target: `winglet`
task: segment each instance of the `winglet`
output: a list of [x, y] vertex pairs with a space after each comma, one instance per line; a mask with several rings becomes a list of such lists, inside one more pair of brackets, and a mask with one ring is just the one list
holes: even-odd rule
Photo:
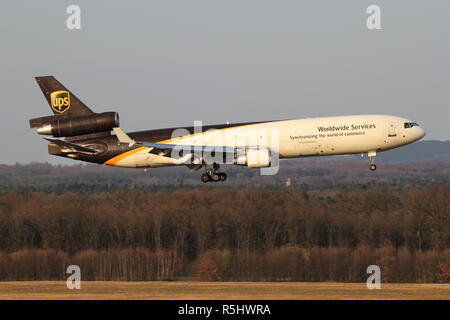
[[119, 127], [112, 128], [115, 133], [120, 143], [128, 143], [130, 147], [137, 143], [136, 142], [136, 141], [131, 138]]

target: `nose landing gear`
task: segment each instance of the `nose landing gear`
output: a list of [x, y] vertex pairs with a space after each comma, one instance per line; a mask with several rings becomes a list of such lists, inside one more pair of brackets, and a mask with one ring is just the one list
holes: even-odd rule
[[370, 160], [370, 165], [369, 169], [372, 171], [375, 171], [377, 167], [374, 162], [375, 160], [376, 152], [372, 151], [374, 152], [368, 152], [369, 162]]

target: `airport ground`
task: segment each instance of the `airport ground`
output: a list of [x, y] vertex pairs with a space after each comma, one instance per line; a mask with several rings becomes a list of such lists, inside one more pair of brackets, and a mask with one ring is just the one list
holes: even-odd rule
[[81, 289], [68, 290], [65, 281], [7, 281], [0, 283], [0, 299], [38, 300], [45, 299], [65, 300], [80, 299], [113, 299], [184, 300], [212, 300], [216, 299], [249, 300], [317, 300], [329, 299], [338, 300], [389, 300], [393, 299], [406, 300], [450, 300], [450, 284], [397, 284], [391, 283], [381, 284], [381, 289], [368, 289], [365, 283], [308, 282], [226, 282], [176, 281], [136, 282], [114, 281], [81, 281]]

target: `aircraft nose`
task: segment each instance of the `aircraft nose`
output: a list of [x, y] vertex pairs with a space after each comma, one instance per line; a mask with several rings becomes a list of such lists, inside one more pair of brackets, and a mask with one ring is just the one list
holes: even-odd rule
[[423, 138], [426, 134], [426, 132], [424, 131], [425, 130], [419, 127], [420, 131], [419, 135], [420, 133], [420, 138], [419, 139]]
[[415, 141], [422, 139], [426, 134], [426, 132], [420, 127], [416, 127], [415, 130], [416, 128], [415, 137]]

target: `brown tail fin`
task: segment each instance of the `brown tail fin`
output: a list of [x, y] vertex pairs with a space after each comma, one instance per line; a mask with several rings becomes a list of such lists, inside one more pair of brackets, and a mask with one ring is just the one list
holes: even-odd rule
[[37, 77], [35, 78], [45, 97], [54, 114], [57, 115], [66, 115], [70, 117], [74, 116], [78, 116], [91, 115], [95, 113], [90, 109], [82, 102], [71, 92], [68, 90], [58, 81], [52, 76], [43, 76], [41, 77]]

